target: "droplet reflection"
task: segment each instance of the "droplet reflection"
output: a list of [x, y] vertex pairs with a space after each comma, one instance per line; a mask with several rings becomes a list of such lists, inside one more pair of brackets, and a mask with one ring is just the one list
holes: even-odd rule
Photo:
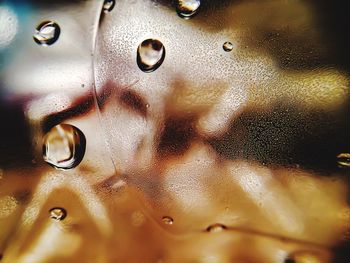
[[84, 134], [77, 128], [71, 125], [65, 124], [60, 124], [52, 128], [45, 136], [43, 140], [43, 157], [46, 162], [56, 168], [61, 169], [70, 169], [76, 167], [82, 160], [85, 153], [86, 144], [86, 140]]
[[350, 153], [342, 153], [338, 155], [337, 156], [337, 162], [339, 167], [342, 168], [350, 168]]
[[142, 42], [139, 46], [137, 50], [137, 63], [140, 69], [145, 72], [151, 72], [156, 70], [163, 63], [165, 56], [165, 49], [163, 45], [159, 40], [153, 39], [147, 39]]
[[47, 46], [51, 45], [57, 41], [59, 37], [60, 33], [60, 28], [58, 24], [52, 21], [45, 21], [38, 25], [36, 29], [35, 33], [33, 36], [34, 41], [38, 44], [43, 46]]
[[163, 223], [167, 225], [172, 225], [174, 221], [173, 218], [172, 218], [168, 216], [164, 216], [162, 219]]
[[210, 225], [206, 230], [207, 232], [214, 233], [220, 232], [226, 229], [226, 226], [217, 223], [217, 224]]
[[193, 17], [198, 11], [201, 4], [200, 0], [176, 0], [176, 11], [179, 16], [185, 19], [189, 19]]
[[49, 211], [50, 213], [50, 218], [55, 220], [60, 221], [64, 219], [67, 215], [67, 214], [66, 210], [62, 208], [56, 207], [57, 208], [53, 208]]

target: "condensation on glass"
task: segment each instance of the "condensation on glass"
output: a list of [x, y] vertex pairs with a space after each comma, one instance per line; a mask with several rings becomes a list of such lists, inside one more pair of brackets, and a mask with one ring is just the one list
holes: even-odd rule
[[350, 223], [349, 190], [350, 163], [349, 110], [349, 62], [345, 4], [316, 1], [249, 0], [245, 1], [224, 0], [220, 1], [177, 0], [61, 1], [33, 1], [14, 3], [8, 0], [0, 3], [0, 138], [0, 262], [48, 262], [60, 260], [74, 262], [191, 262], [347, 262], [349, 258], [349, 227]]

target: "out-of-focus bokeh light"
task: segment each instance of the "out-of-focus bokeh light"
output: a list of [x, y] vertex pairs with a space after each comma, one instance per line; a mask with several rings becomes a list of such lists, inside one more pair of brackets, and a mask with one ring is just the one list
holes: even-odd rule
[[17, 34], [18, 30], [18, 19], [16, 13], [11, 9], [7, 6], [3, 5], [0, 5], [0, 51], [5, 48], [9, 46], [14, 40]]

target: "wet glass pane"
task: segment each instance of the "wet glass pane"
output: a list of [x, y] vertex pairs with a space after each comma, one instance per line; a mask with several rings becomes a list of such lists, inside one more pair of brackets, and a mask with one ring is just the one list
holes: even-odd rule
[[348, 24], [346, 4], [341, 1], [273, 0], [165, 0], [47, 1], [0, 1], [0, 4], [0, 200], [0, 262], [212, 262], [274, 262], [278, 263], [303, 262], [349, 262], [350, 191], [350, 121], [350, 76]]

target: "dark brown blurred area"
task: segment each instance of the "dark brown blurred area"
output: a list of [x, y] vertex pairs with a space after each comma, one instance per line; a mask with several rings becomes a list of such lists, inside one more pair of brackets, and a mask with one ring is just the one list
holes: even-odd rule
[[23, 103], [12, 103], [0, 101], [0, 119], [3, 120], [0, 130], [0, 167], [7, 168], [12, 168], [26, 166], [30, 165], [33, 158], [32, 141], [30, 130], [30, 125], [27, 120], [24, 114]]

